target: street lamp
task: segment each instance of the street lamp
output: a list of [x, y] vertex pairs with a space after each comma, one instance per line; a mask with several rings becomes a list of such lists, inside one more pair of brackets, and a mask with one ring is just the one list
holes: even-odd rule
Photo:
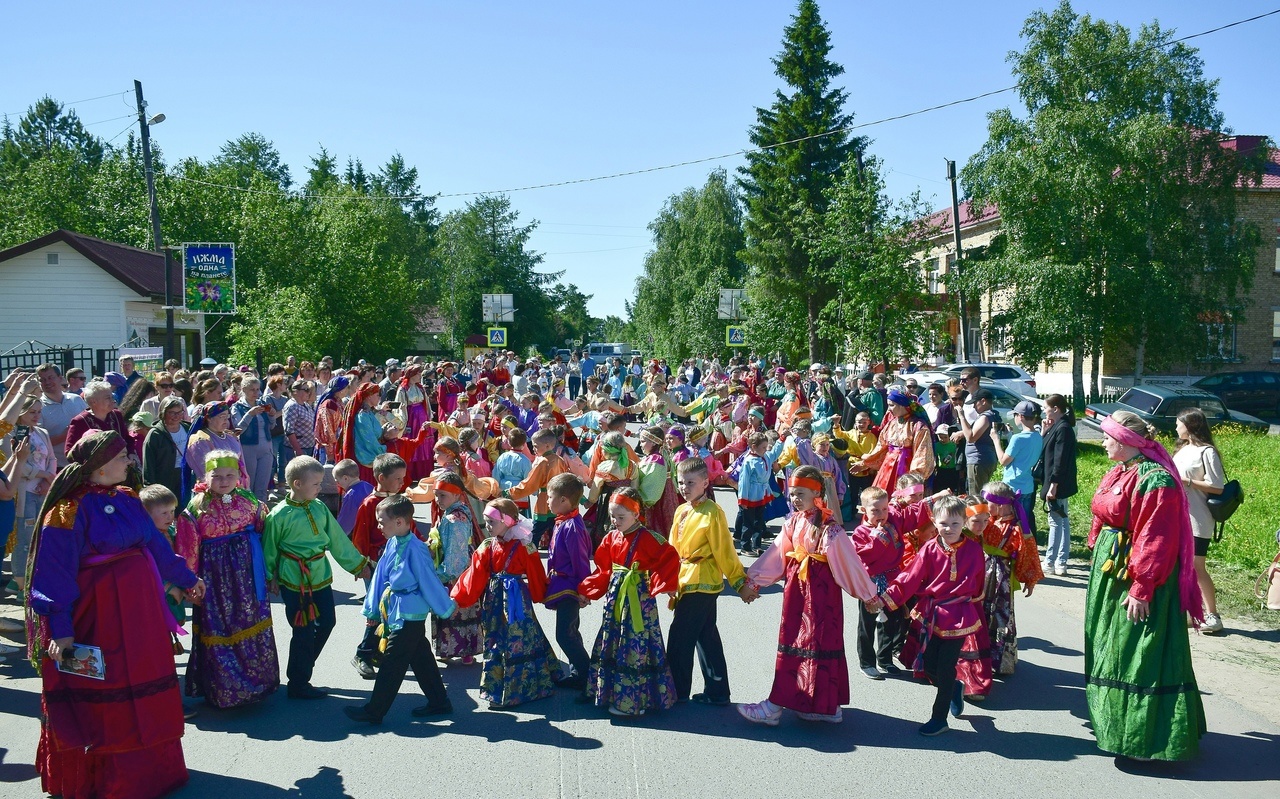
[[176, 349], [174, 322], [174, 308], [171, 284], [171, 255], [169, 249], [163, 248], [160, 217], [155, 187], [155, 180], [152, 162], [149, 127], [163, 122], [166, 118], [163, 113], [159, 113], [148, 119], [146, 115], [147, 104], [143, 96], [142, 82], [134, 80], [138, 118], [140, 127], [140, 139], [144, 162], [144, 169], [148, 193], [153, 236], [153, 248], [158, 252], [162, 252], [165, 260], [164, 276], [165, 288], [166, 335], [165, 360], [175, 357]]

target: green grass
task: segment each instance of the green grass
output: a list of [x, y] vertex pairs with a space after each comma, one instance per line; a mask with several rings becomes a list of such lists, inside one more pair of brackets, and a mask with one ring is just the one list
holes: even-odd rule
[[[1252, 592], [1255, 578], [1275, 557], [1277, 550], [1275, 534], [1280, 524], [1280, 511], [1273, 510], [1272, 499], [1280, 496], [1280, 441], [1272, 437], [1245, 433], [1217, 433], [1214, 438], [1223, 458], [1227, 478], [1240, 480], [1246, 498], [1227, 524], [1222, 539], [1211, 546], [1207, 562], [1217, 588], [1219, 609], [1227, 616], [1244, 617], [1272, 627], [1280, 622], [1280, 614], [1259, 609]], [[1068, 500], [1072, 532], [1072, 558], [1090, 558], [1086, 542], [1092, 519], [1090, 503], [1101, 478], [1114, 464], [1106, 456], [1100, 443], [1079, 442], [1077, 460], [1079, 493]], [[1047, 540], [1048, 521], [1042, 506], [1037, 508], [1037, 536], [1042, 543]], [[1172, 450], [1173, 442], [1167, 439], [1164, 444]]]

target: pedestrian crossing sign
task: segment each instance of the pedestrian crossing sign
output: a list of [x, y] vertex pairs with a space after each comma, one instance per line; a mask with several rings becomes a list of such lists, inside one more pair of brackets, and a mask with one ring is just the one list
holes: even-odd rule
[[507, 345], [507, 328], [503, 327], [491, 327], [487, 329], [488, 346], [492, 348], [505, 348]]
[[745, 328], [740, 325], [728, 325], [726, 328], [726, 344], [730, 347], [742, 347], [746, 346], [746, 341]]

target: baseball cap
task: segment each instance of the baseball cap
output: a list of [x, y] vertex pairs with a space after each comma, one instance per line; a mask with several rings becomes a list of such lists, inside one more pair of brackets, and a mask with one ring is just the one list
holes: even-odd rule
[[1017, 403], [1013, 410], [1015, 414], [1034, 417], [1040, 415], [1039, 407], [1034, 403], [1028, 400], [1024, 400]]

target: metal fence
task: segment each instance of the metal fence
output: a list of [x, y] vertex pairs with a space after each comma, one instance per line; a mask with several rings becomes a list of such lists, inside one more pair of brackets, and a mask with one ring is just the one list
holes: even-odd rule
[[116, 348], [69, 347], [54, 345], [48, 345], [34, 340], [26, 342], [0, 355], [0, 380], [4, 379], [13, 370], [33, 371], [39, 366], [45, 363], [53, 363], [61, 369], [64, 375], [72, 368], [80, 368], [90, 375], [103, 375], [114, 366], [118, 352]]

